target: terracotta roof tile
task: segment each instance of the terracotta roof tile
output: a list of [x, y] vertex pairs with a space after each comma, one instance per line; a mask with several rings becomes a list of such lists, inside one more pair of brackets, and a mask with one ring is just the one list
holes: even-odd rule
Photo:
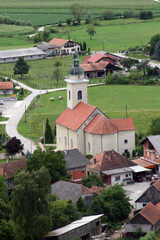
[[75, 131], [81, 126], [92, 113], [92, 112], [97, 108], [88, 104], [86, 104], [82, 102], [81, 102], [72, 110], [68, 108], [57, 118], [56, 123], [57, 123]]
[[84, 130], [84, 131], [94, 134], [110, 134], [118, 132], [118, 128], [110, 122], [110, 120], [105, 116], [98, 114], [94, 117], [94, 118], [88, 125]]
[[94, 190], [93, 192], [92, 190], [88, 188], [83, 185], [81, 185], [82, 195], [91, 194], [93, 194]]
[[20, 159], [22, 160], [17, 160], [7, 163], [0, 164], [0, 175], [3, 175], [6, 179], [14, 177], [12, 176], [15, 175], [18, 169], [26, 169], [26, 159]]
[[137, 164], [138, 165], [139, 165], [145, 168], [152, 169], [150, 168], [155, 168], [156, 166], [156, 165], [148, 161], [144, 160], [140, 158], [137, 159], [133, 160], [131, 160], [131, 161]]
[[[125, 157], [121, 155], [113, 150], [109, 150], [111, 151], [106, 151], [102, 152], [91, 159], [90, 158], [91, 165], [88, 165], [87, 168], [89, 169], [93, 169], [98, 171], [102, 171], [114, 169], [122, 168], [126, 167], [135, 166], [136, 164], [129, 160]], [[95, 164], [95, 160], [96, 158], [96, 162]]]
[[98, 194], [96, 195], [99, 195], [101, 191], [101, 190], [106, 189], [104, 187], [94, 186], [93, 185], [90, 189], [96, 193]]
[[94, 63], [96, 63], [98, 61], [102, 58], [107, 58], [107, 56], [103, 54], [99, 53], [95, 53], [95, 54], [91, 56], [91, 57], [87, 59], [87, 62]]
[[135, 128], [132, 118], [123, 118], [121, 119], [110, 119], [110, 122], [117, 127], [120, 131], [127, 130], [135, 130]]
[[10, 90], [8, 89], [12, 90], [13, 88], [13, 82], [11, 81], [7, 81], [9, 82], [0, 82], [0, 90]]
[[107, 62], [101, 61], [97, 63], [87, 63], [86, 64], [84, 63], [79, 65], [83, 68], [84, 72], [97, 71], [104, 71], [104, 67], [105, 67], [110, 63]]
[[151, 202], [150, 202], [138, 213], [142, 216], [149, 222], [153, 225], [155, 225], [160, 219], [160, 208], [156, 205], [155, 205]]
[[54, 44], [58, 47], [62, 47], [63, 45], [69, 41], [70, 40], [61, 39], [55, 38], [53, 39], [47, 43], [50, 44]]

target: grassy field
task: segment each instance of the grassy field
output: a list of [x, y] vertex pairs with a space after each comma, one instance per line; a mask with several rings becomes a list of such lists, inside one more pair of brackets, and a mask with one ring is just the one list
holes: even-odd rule
[[33, 43], [26, 40], [15, 37], [0, 37], [0, 50], [13, 49], [25, 48], [29, 47], [33, 47]]
[[5, 134], [5, 125], [3, 124], [2, 126], [0, 123], [0, 134]]
[[[33, 0], [35, 1], [29, 0], [28, 1], [22, 0], [12, 0], [6, 1], [0, 0], [0, 4], [1, 8], [0, 11], [0, 15], [7, 16], [17, 20], [31, 21], [33, 25], [43, 25], [56, 23], [60, 20], [64, 21], [67, 17], [71, 16], [70, 13], [70, 6], [76, 1], [72, 0], [68, 1], [62, 0], [46, 0], [45, 2], [42, 0]], [[113, 0], [115, 1], [109, 0], [92, 0], [92, 5], [89, 0], [81, 0], [77, 3], [83, 4], [87, 11], [85, 12], [90, 13], [94, 16], [100, 16], [102, 11], [105, 9], [113, 10], [117, 13], [122, 12], [129, 9], [133, 9], [137, 11], [144, 10], [152, 10], [156, 14], [160, 15], [160, 5], [151, 0], [143, 0], [145, 1], [140, 0], [134, 1], [136, 0]]]
[[[126, 118], [126, 104], [128, 111], [128, 117], [132, 117], [135, 124], [136, 130], [138, 132], [142, 132], [147, 134], [152, 119], [160, 115], [160, 94], [159, 96], [160, 87], [154, 86], [122, 86], [120, 85], [108, 86], [104, 85], [106, 86], [92, 87], [88, 88], [88, 100], [89, 104], [97, 106], [101, 110], [110, 118]], [[66, 91], [58, 92], [42, 95], [42, 105], [40, 102], [40, 98], [36, 99], [37, 105], [37, 116], [34, 106], [35, 106], [35, 102], [32, 103], [29, 109], [30, 110], [31, 128], [31, 134], [29, 131], [29, 114], [27, 110], [27, 121], [28, 122], [24, 123], [24, 116], [21, 120], [18, 126], [18, 131], [24, 136], [32, 139], [37, 143], [38, 138], [43, 135], [43, 121], [45, 122], [47, 117], [48, 118], [53, 130], [56, 118], [63, 112], [66, 107]], [[58, 100], [58, 96], [64, 96], [64, 100]], [[54, 97], [55, 101], [51, 102], [49, 97]]]
[[[26, 76], [24, 80], [19, 79], [20, 81], [29, 86], [35, 88], [43, 89], [50, 88], [48, 89], [55, 88], [56, 86], [56, 80], [52, 78], [53, 72], [55, 68], [54, 65], [55, 61], [59, 60], [62, 64], [61, 68], [60, 66], [62, 76], [60, 80], [59, 79], [58, 87], [64, 87], [66, 86], [66, 82], [64, 80], [65, 76], [67, 76], [69, 72], [69, 70], [73, 64], [73, 56], [65, 56], [61, 57], [57, 57], [52, 59], [46, 60], [31, 61], [27, 63], [30, 65], [29, 75]], [[2, 73], [9, 74], [13, 75], [13, 68], [15, 64], [16, 63], [12, 63], [10, 64], [0, 64], [0, 74]], [[98, 79], [93, 79], [89, 82], [94, 83], [101, 81]], [[81, 62], [85, 61], [83, 60], [84, 56], [80, 58]]]
[[34, 32], [34, 28], [30, 26], [20, 26], [12, 25], [0, 24], [0, 36], [5, 36], [20, 35], [29, 34]]

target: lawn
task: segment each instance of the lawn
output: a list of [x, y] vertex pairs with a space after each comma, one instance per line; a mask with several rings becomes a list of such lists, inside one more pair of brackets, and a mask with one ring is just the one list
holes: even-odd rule
[[5, 125], [4, 124], [0, 124], [0, 134], [5, 134]]
[[[1, 7], [0, 11], [0, 15], [7, 16], [13, 19], [25, 21], [30, 21], [35, 26], [57, 23], [60, 20], [64, 20], [69, 17], [71, 17], [70, 10], [70, 6], [76, 1], [72, 0], [71, 1], [59, 0], [46, 0], [44, 3], [44, 0], [33, 0], [35, 1], [29, 0], [28, 1], [22, 0], [12, 0], [6, 1], [0, 0], [0, 5]], [[113, 0], [115, 1], [109, 0], [92, 0], [92, 5], [90, 0], [81, 0], [77, 2], [81, 4], [87, 9], [86, 13], [90, 13], [94, 16], [100, 16], [102, 12], [105, 9], [113, 10], [116, 13], [124, 13], [122, 12], [129, 9], [133, 9], [139, 12], [141, 9], [146, 10], [152, 10], [156, 15], [160, 15], [160, 9], [158, 4], [151, 0], [138, 1], [132, 0]]]
[[22, 34], [21, 35], [33, 33], [34, 32], [34, 28], [30, 26], [18, 26], [14, 25], [0, 24], [0, 36], [7, 36], [18, 35]]
[[33, 47], [33, 43], [29, 41], [19, 38], [15, 37], [0, 37], [0, 50], [14, 49], [25, 48], [29, 47]]
[[[126, 117], [126, 104], [128, 117], [132, 117], [136, 128], [136, 132], [142, 132], [147, 134], [152, 119], [160, 115], [160, 94], [159, 96], [160, 87], [154, 86], [125, 86], [119, 85], [110, 86], [106, 86], [92, 87], [88, 88], [88, 100], [89, 104], [97, 106], [101, 110], [110, 118], [122, 118]], [[66, 107], [66, 91], [58, 92], [42, 95], [42, 105], [40, 102], [40, 98], [37, 99], [37, 111], [34, 110], [35, 102], [32, 103], [29, 109], [30, 111], [31, 133], [29, 133], [29, 111], [27, 111], [27, 123], [24, 122], [24, 116], [21, 120], [18, 126], [18, 130], [23, 136], [33, 139], [37, 144], [37, 140], [43, 135], [43, 120], [45, 124], [45, 122], [47, 117], [53, 130], [56, 118], [63, 112]], [[64, 100], [58, 100], [58, 96], [64, 96]], [[54, 97], [55, 101], [51, 102], [49, 97]]]

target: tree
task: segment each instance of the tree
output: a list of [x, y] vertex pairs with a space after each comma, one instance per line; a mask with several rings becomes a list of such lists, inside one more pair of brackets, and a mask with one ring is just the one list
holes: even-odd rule
[[76, 207], [72, 201], [70, 200], [61, 200], [63, 201], [58, 200], [51, 203], [51, 209], [52, 207], [51, 213], [52, 211], [52, 228], [53, 230], [57, 228], [61, 227], [70, 223], [80, 218], [80, 215]]
[[58, 81], [59, 83], [60, 78], [62, 78], [62, 74], [60, 68], [59, 67], [63, 64], [59, 61], [56, 61], [54, 65], [56, 67], [53, 72], [52, 75], [52, 79], [56, 79], [56, 88], [58, 85]]
[[145, 236], [140, 238], [140, 240], [153, 240], [157, 239], [156, 236], [155, 232], [149, 231], [151, 232], [148, 232]]
[[153, 17], [153, 13], [150, 11], [141, 11], [139, 14], [140, 19], [146, 20], [147, 19], [152, 19]]
[[79, 212], [83, 212], [85, 209], [85, 207], [82, 197], [80, 196], [76, 204], [77, 206], [77, 208]]
[[70, 8], [71, 12], [78, 23], [79, 25], [84, 14], [84, 6], [78, 3], [73, 3], [75, 4], [72, 4]]
[[20, 73], [21, 77], [22, 80], [22, 76], [25, 74], [29, 74], [28, 73], [30, 67], [24, 59], [23, 57], [20, 57], [16, 63], [15, 62], [14, 71], [14, 75], [19, 75]]
[[6, 150], [8, 154], [13, 155], [22, 151], [23, 149], [23, 145], [20, 140], [15, 137], [13, 137], [7, 142], [6, 146]]
[[160, 34], [157, 34], [153, 36], [150, 40], [150, 55], [153, 55], [156, 43], [159, 41], [160, 41]]
[[87, 24], [91, 23], [92, 19], [90, 14], [88, 14], [85, 19], [85, 23]]
[[152, 120], [149, 132], [151, 135], [160, 135], [160, 117], [158, 117]]
[[101, 219], [104, 220], [111, 226], [113, 226], [127, 218], [130, 212], [132, 207], [130, 203], [129, 202], [129, 197], [127, 197], [122, 187], [122, 186], [116, 184], [116, 185], [110, 187], [106, 190], [102, 190], [100, 194], [95, 198], [94, 199], [89, 207], [88, 212], [88, 214], [98, 214], [103, 213], [104, 215], [105, 216]]
[[39, 170], [31, 173], [23, 171], [20, 172], [15, 176], [14, 181], [15, 185], [13, 189], [12, 198], [12, 215], [14, 222], [16, 239], [19, 240], [25, 239], [28, 240], [41, 240], [47, 232], [51, 230], [51, 221], [50, 206], [47, 200], [47, 196], [49, 192], [50, 186], [50, 177], [48, 172], [44, 167]]
[[70, 25], [72, 20], [71, 18], [68, 18], [66, 21], [67, 24]]
[[96, 32], [93, 26], [89, 27], [86, 31], [89, 35], [90, 36], [90, 40], [92, 40], [92, 38], [95, 34]]
[[157, 61], [160, 60], [160, 40], [157, 42], [156, 43], [154, 50], [154, 56]]
[[46, 122], [45, 131], [45, 143], [49, 143], [47, 144], [53, 143], [53, 136], [51, 126], [50, 126], [48, 118], [47, 118]]
[[83, 51], [86, 51], [87, 50], [87, 46], [86, 42], [83, 42]]
[[138, 64], [136, 65], [139, 72], [140, 71], [142, 70], [145, 77], [147, 70], [148, 66], [148, 62], [150, 61], [147, 60], [143, 60]]
[[106, 20], [113, 19], [114, 17], [114, 13], [112, 11], [106, 10], [102, 12], [102, 15], [105, 21]]
[[8, 201], [7, 188], [6, 190], [5, 179], [1, 174], [0, 176], [0, 199], [2, 199], [6, 202]]
[[121, 64], [125, 69], [126, 67], [129, 72], [130, 70], [130, 68], [134, 66], [138, 63], [139, 63], [139, 61], [135, 59], [129, 58], [125, 58], [121, 60]]
[[51, 177], [51, 182], [53, 183], [61, 179], [67, 179], [68, 177], [66, 166], [66, 162], [64, 160], [64, 154], [60, 151], [55, 151], [57, 152], [51, 151], [42, 152], [39, 148], [38, 150], [35, 150], [30, 159], [27, 160], [27, 170], [30, 172], [39, 170], [42, 166], [45, 166], [46, 170], [47, 168]]
[[92, 185], [97, 186], [104, 187], [103, 181], [102, 180], [97, 174], [92, 172], [90, 175], [82, 179], [82, 184], [87, 187], [90, 188], [92, 187], [90, 186], [94, 186]]

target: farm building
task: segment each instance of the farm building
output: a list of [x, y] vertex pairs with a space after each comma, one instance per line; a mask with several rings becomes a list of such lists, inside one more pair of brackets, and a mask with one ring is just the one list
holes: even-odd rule
[[45, 236], [45, 240], [68, 240], [74, 238], [72, 237], [77, 237], [82, 240], [90, 240], [91, 238], [91, 236], [93, 236], [101, 234], [101, 217], [104, 215], [102, 214], [98, 214], [100, 215], [86, 216], [79, 220], [72, 222], [72, 223], [65, 226], [57, 229], [50, 232]]
[[155, 205], [151, 202], [149, 202], [146, 206], [133, 217], [127, 224], [125, 230], [126, 233], [133, 233], [137, 231], [137, 227], [139, 227], [139, 225], [142, 229], [142, 232], [145, 233], [152, 231], [156, 232], [160, 227], [160, 208], [159, 204]]
[[46, 53], [46, 56], [55, 55], [57, 55], [58, 51], [58, 49], [56, 45], [54, 44], [40, 44], [42, 45], [38, 45], [34, 46], [36, 47], [40, 50]]
[[128, 151], [131, 153], [135, 147], [135, 129], [134, 124], [131, 118], [117, 119], [110, 119], [102, 112], [96, 107], [88, 104], [87, 87], [88, 80], [84, 78], [84, 73], [83, 69], [79, 65], [79, 59], [77, 54], [75, 54], [74, 62], [74, 66], [70, 70], [69, 74], [69, 78], [64, 80], [67, 82], [67, 107], [65, 111], [58, 117], [56, 121], [57, 139], [57, 150], [68, 150], [77, 148], [83, 155], [90, 154], [94, 156], [101, 152], [113, 149], [121, 154]]
[[93, 173], [91, 172], [96, 172], [98, 175], [102, 177], [103, 182], [108, 184], [109, 185], [113, 185], [120, 182], [129, 181], [133, 180], [133, 169], [129, 168], [135, 166], [137, 166], [136, 165], [125, 157], [112, 150], [110, 151], [105, 151], [95, 156], [94, 158], [90, 159], [91, 165], [88, 165], [87, 167], [87, 171]]
[[151, 202], [154, 204], [158, 204], [156, 203], [160, 202], [160, 180], [158, 180], [146, 190], [135, 202], [135, 207], [136, 209], [140, 209], [147, 205], [150, 201]]
[[12, 81], [3, 81], [5, 82], [0, 82], [0, 94], [10, 94], [8, 95], [13, 94], [13, 90], [14, 86]]
[[122, 73], [122, 69], [108, 62], [104, 61], [99, 61], [101, 62], [93, 63], [88, 63], [84, 64], [84, 63], [80, 65], [83, 69], [84, 71], [85, 77], [91, 78], [95, 78], [104, 77], [109, 73], [107, 72], [114, 73], [118, 73], [120, 76]]
[[86, 206], [90, 205], [95, 196], [97, 196], [97, 194], [92, 190], [80, 184], [60, 180], [60, 181], [57, 182], [51, 185], [51, 194], [55, 194], [60, 200], [64, 200], [69, 199], [73, 202], [76, 203], [81, 196], [82, 198], [85, 206]]
[[75, 182], [81, 182], [82, 178], [86, 177], [87, 176], [86, 172], [86, 168], [89, 163], [90, 165], [90, 163], [86, 157], [77, 149], [73, 149], [69, 150], [66, 150], [62, 153], [64, 153], [64, 159], [66, 162], [66, 166], [68, 174], [71, 175], [71, 180]]
[[57, 45], [56, 46], [58, 50], [57, 53], [61, 55], [75, 54], [73, 53], [77, 52], [81, 50], [80, 44], [78, 44], [78, 43], [71, 40], [68, 40], [55, 38], [48, 42], [49, 46], [51, 44]]
[[147, 136], [144, 140], [139, 143], [139, 145], [143, 145], [143, 155], [145, 161], [146, 159], [146, 161], [151, 163], [152, 165], [156, 165], [155, 171], [157, 171], [159, 175], [160, 173], [160, 135], [157, 135], [153, 136]]
[[15, 62], [21, 57], [23, 57], [25, 61], [33, 60], [37, 60], [42, 59], [46, 57], [46, 54], [42, 51], [35, 47], [31, 48], [17, 49], [10, 50], [6, 50], [0, 51], [0, 63], [4, 63]]

